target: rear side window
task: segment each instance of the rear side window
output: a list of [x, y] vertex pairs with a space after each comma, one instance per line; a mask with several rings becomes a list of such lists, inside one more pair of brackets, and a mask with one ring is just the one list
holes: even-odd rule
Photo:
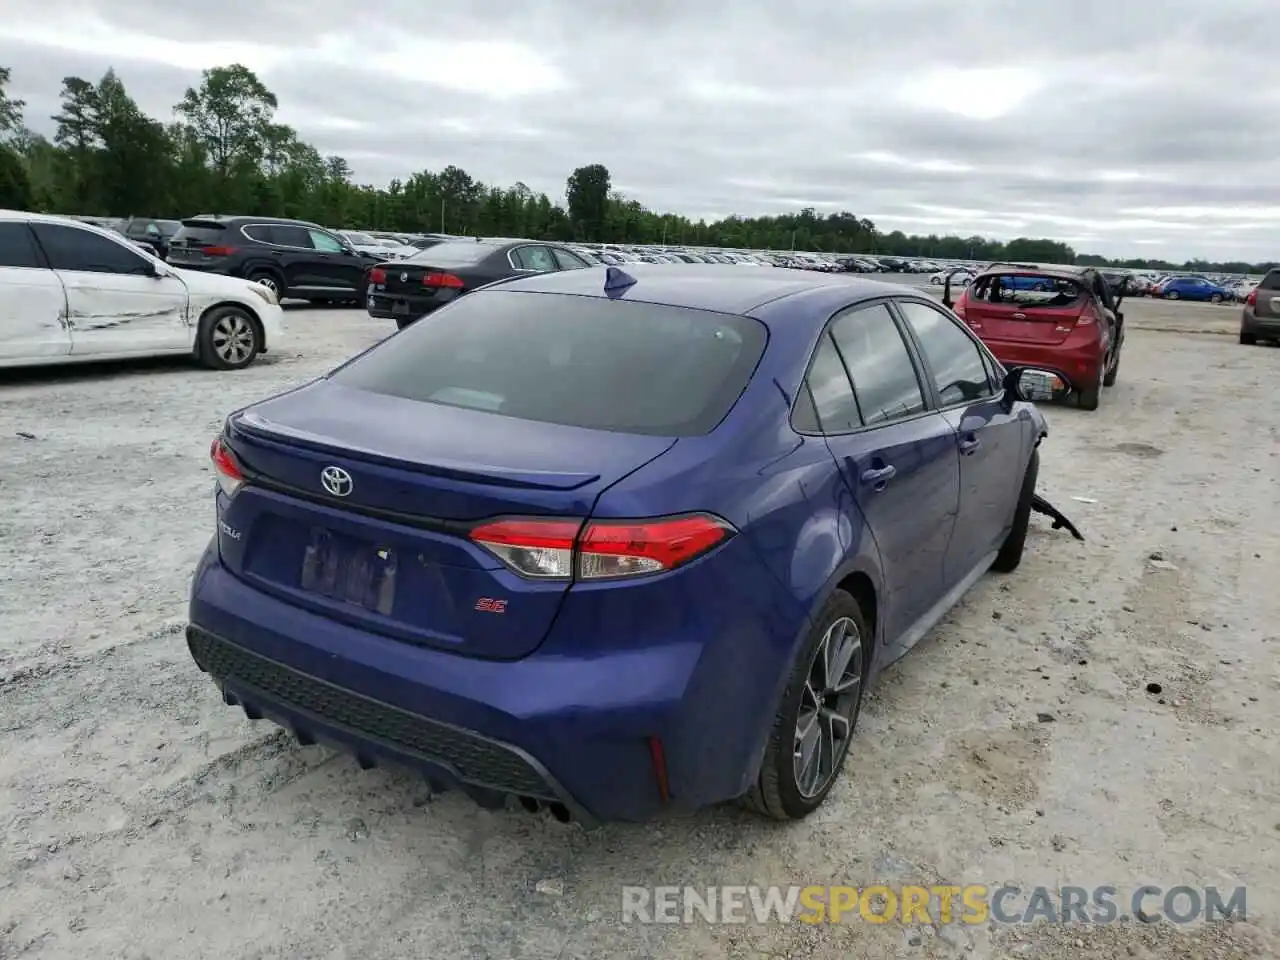
[[30, 231], [25, 222], [13, 221], [0, 221], [0, 267], [37, 268], [42, 266], [40, 259], [32, 240]]
[[984, 276], [977, 279], [969, 286], [969, 297], [970, 301], [1041, 308], [1081, 308], [1083, 299], [1088, 295], [1080, 284], [1070, 279], [1048, 275], [1032, 274], [998, 274]]
[[806, 386], [815, 420], [812, 425], [807, 422], [809, 415], [807, 410], [801, 409], [797, 411], [796, 427], [801, 430], [817, 429], [829, 434], [846, 432], [861, 427], [861, 419], [848, 374], [830, 335], [824, 334], [815, 353], [806, 382]]
[[1265, 289], [1280, 289], [1280, 269], [1273, 269], [1265, 276], [1259, 286]]
[[832, 325], [832, 334], [852, 381], [864, 424], [868, 426], [918, 414], [926, 408], [925, 398], [911, 357], [892, 315], [884, 304], [865, 308], [852, 308], [838, 317]]
[[287, 224], [272, 224], [269, 229], [273, 244], [304, 249], [313, 249], [310, 231], [300, 226]]
[[561, 270], [581, 269], [589, 267], [588, 263], [574, 254], [559, 248], [553, 248], [552, 252], [555, 258], [557, 264]]
[[493, 290], [473, 293], [424, 318], [330, 375], [336, 384], [381, 394], [478, 410], [516, 418], [625, 433], [680, 437], [706, 434], [723, 419], [747, 385], [765, 347], [767, 335], [762, 323], [745, 317], [622, 300]]
[[266, 224], [250, 224], [242, 227], [242, 231], [246, 236], [255, 241], [262, 243], [270, 244], [275, 242], [274, 233], [272, 225]]
[[497, 249], [491, 245], [474, 242], [451, 242], [447, 241], [436, 244], [409, 258], [407, 262], [415, 262], [441, 266], [464, 266], [478, 264]]

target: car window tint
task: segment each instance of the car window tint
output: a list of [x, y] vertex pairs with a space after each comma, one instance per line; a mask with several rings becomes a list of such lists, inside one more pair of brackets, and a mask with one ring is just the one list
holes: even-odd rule
[[557, 264], [561, 270], [579, 269], [586, 268], [590, 265], [584, 260], [566, 250], [558, 248], [553, 248], [552, 253]]
[[264, 225], [268, 231], [273, 244], [308, 249], [313, 249], [308, 229], [299, 226], [283, 224]]
[[149, 263], [140, 255], [134, 253], [123, 244], [84, 229], [60, 224], [37, 223], [32, 225], [38, 239], [54, 269], [58, 270], [131, 275], [144, 275], [150, 271]]
[[1280, 289], [1280, 269], [1274, 269], [1267, 273], [1259, 285], [1262, 289]]
[[824, 335], [814, 355], [807, 379], [807, 383], [819, 427], [824, 433], [839, 433], [858, 428], [862, 423], [855, 397], [844, 365], [830, 335]]
[[853, 381], [856, 398], [865, 424], [870, 425], [917, 414], [927, 407], [910, 355], [890, 312], [884, 304], [845, 311], [832, 326], [832, 335]]
[[990, 396], [992, 392], [987, 368], [982, 351], [971, 337], [953, 320], [941, 311], [922, 303], [913, 301], [899, 301], [898, 306], [917, 338], [939, 394], [941, 406], [948, 406]]
[[345, 248], [339, 240], [321, 231], [309, 230], [308, 233], [312, 246], [318, 251], [324, 252], [339, 253], [345, 252]]
[[517, 418], [602, 430], [675, 437], [705, 434], [723, 419], [747, 385], [768, 340], [764, 325], [750, 318], [625, 300], [492, 290], [471, 293], [426, 316], [330, 375], [343, 386], [419, 401], [462, 407]]
[[[243, 227], [242, 232], [250, 238], [258, 242], [267, 243], [281, 243], [284, 241], [276, 240], [276, 232], [271, 225], [263, 224], [251, 224]], [[301, 233], [301, 228], [292, 228], [297, 230]]]
[[512, 256], [518, 266], [524, 269], [544, 272], [555, 271], [557, 267], [551, 252], [551, 248], [543, 246], [526, 246], [517, 248], [512, 251]]
[[31, 237], [30, 231], [25, 222], [17, 221], [0, 221], [0, 267], [38, 268], [42, 266], [40, 259]]

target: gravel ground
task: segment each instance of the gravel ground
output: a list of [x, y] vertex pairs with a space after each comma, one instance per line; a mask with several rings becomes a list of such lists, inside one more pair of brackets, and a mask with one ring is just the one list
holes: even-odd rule
[[[227, 707], [190, 661], [181, 633], [190, 571], [212, 528], [208, 442], [230, 409], [319, 374], [388, 332], [356, 310], [293, 310], [287, 348], [244, 372], [219, 375], [172, 363], [38, 373], [0, 381], [0, 690], [0, 958], [300, 958], [855, 957], [1220, 958], [1280, 956], [1280, 696], [1279, 392], [1280, 350], [1235, 344], [1236, 309], [1133, 301], [1121, 378], [1096, 414], [1051, 407], [1041, 487], [1087, 534], [1083, 545], [1036, 520], [1020, 571], [986, 578], [913, 653], [889, 672], [866, 706], [847, 772], [824, 809], [803, 824], [775, 825], [730, 808], [643, 826], [611, 826], [590, 832], [526, 814], [484, 812], [454, 793], [435, 797], [408, 774], [361, 770], [347, 758], [297, 744]], [[621, 885], [921, 883], [1248, 886], [1248, 922], [1177, 929], [1167, 923], [1006, 928], [873, 925], [636, 926], [620, 923]]]

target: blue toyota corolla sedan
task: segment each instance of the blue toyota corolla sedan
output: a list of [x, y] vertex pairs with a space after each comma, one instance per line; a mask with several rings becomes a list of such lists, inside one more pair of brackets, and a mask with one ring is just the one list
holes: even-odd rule
[[823, 803], [846, 759], [864, 691], [882, 669], [914, 645], [987, 570], [1012, 571], [1020, 561], [1032, 509], [1058, 516], [1034, 492], [1045, 423], [1031, 402], [1063, 388], [1051, 372], [1005, 369], [954, 317], [917, 290], [839, 274], [638, 264], [629, 271], [585, 269], [505, 281], [463, 297], [313, 382], [232, 413], [213, 445], [217, 530], [194, 574], [187, 639], [195, 662], [215, 680], [226, 702], [289, 728], [301, 742], [338, 745], [367, 767], [385, 760], [418, 768], [435, 786], [458, 785], [480, 803], [549, 809], [559, 820], [637, 820], [739, 798], [777, 819], [801, 818]]

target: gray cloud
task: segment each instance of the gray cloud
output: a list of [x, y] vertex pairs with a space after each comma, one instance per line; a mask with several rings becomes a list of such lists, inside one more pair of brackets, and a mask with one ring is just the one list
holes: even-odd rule
[[112, 65], [144, 108], [162, 120], [205, 65], [240, 58], [256, 69], [281, 100], [281, 117], [324, 152], [347, 156], [359, 179], [376, 183], [454, 162], [486, 182], [526, 184], [560, 197], [569, 171], [586, 162], [605, 162], [619, 188], [652, 207], [699, 216], [847, 209], [908, 232], [1057, 236], [1103, 253], [1275, 257], [1270, 226], [1280, 218], [1280, 126], [1274, 123], [1280, 64], [1258, 54], [1256, 26], [1275, 18], [1267, 0], [1226, 0], [1222, 3], [1086, 0], [1065, 4], [972, 0], [962, 8], [937, 0], [866, 0], [860, 3], [638, 0], [599, 4], [576, 0], [432, 0], [386, 0], [359, 10], [332, 0], [233, 0], [198, 6], [152, 1], [9, 0], [0, 33], [0, 63], [14, 68], [12, 92], [28, 101], [28, 123], [48, 131], [63, 75], [97, 76]]

